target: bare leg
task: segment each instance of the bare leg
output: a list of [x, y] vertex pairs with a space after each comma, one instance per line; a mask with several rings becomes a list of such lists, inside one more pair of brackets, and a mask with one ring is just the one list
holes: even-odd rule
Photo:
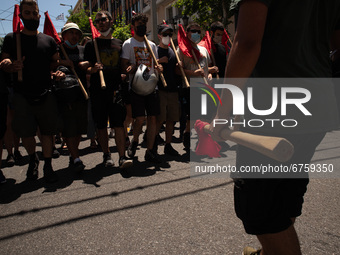
[[35, 153], [36, 143], [36, 141], [34, 137], [23, 137], [22, 139], [23, 145], [25, 148], [28, 154], [29, 155], [33, 155], [31, 154]]
[[165, 128], [166, 136], [166, 143], [171, 143], [172, 139], [172, 136], [174, 128], [174, 121], [166, 121], [166, 130]]
[[110, 153], [109, 148], [108, 139], [109, 139], [108, 135], [107, 128], [102, 128], [104, 129], [98, 129], [97, 132], [98, 140], [102, 149], [102, 150], [106, 155], [106, 153]]
[[139, 138], [139, 136], [142, 130], [142, 127], [145, 117], [143, 116], [139, 117], [137, 117], [134, 122], [133, 125], [133, 137], [134, 141], [138, 142]]
[[289, 227], [289, 228], [281, 232], [273, 234], [269, 234], [259, 235], [257, 237], [261, 244], [263, 248], [262, 247], [261, 255], [301, 255], [300, 245], [299, 242], [298, 237], [293, 224]]
[[156, 133], [156, 128], [157, 130], [156, 123], [156, 116], [148, 116], [147, 119], [147, 150], [152, 150], [152, 149], [154, 145]]
[[72, 158], [74, 159], [79, 158], [79, 151], [78, 149], [80, 140], [80, 136], [76, 136], [78, 137], [71, 137], [65, 138], [67, 146]]
[[116, 143], [119, 156], [120, 157], [125, 156], [125, 141], [124, 128], [122, 127], [116, 127], [114, 128], [115, 132], [115, 141]]
[[52, 157], [53, 145], [54, 145], [53, 140], [53, 136], [51, 135], [41, 135], [41, 141], [43, 154], [44, 158], [50, 158]]

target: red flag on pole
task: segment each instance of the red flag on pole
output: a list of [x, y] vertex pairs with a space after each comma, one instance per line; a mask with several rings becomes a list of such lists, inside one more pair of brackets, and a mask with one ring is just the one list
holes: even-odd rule
[[228, 46], [229, 36], [225, 29], [224, 28], [224, 33], [222, 37], [222, 45], [224, 45], [226, 49], [227, 54], [227, 56], [230, 49], [229, 44]]
[[92, 18], [90, 16], [89, 19], [90, 25], [92, 36], [93, 39], [97, 38], [101, 36], [100, 32], [97, 30], [93, 24]]
[[198, 60], [200, 57], [200, 53], [197, 49], [192, 46], [191, 42], [187, 37], [183, 27], [180, 23], [179, 26], [178, 34], [177, 38], [179, 47], [183, 54], [191, 58], [193, 58], [192, 51], [193, 49], [195, 53]]
[[62, 41], [59, 36], [52, 22], [48, 13], [48, 11], [47, 11], [43, 14], [45, 14], [45, 18], [44, 27], [43, 33], [52, 37], [58, 45], [62, 43]]
[[211, 55], [211, 51], [212, 47], [210, 34], [209, 31], [206, 31], [206, 33], [202, 40], [197, 44], [199, 45], [206, 48], [209, 54], [210, 55]]
[[24, 27], [22, 23], [21, 22], [19, 15], [20, 11], [19, 9], [19, 5], [17, 4], [16, 4], [14, 9], [13, 22], [13, 33], [20, 33], [20, 32]]

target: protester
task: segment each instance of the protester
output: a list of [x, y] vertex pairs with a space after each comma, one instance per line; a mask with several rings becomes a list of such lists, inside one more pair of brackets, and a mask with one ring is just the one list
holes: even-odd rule
[[[96, 124], [98, 141], [103, 151], [103, 163], [106, 167], [110, 167], [114, 165], [109, 148], [109, 140], [107, 130], [107, 122], [110, 121], [110, 127], [115, 129], [115, 139], [119, 156], [119, 168], [126, 168], [132, 166], [132, 160], [125, 157], [125, 145], [124, 122], [126, 114], [126, 110], [121, 98], [121, 94], [119, 87], [122, 81], [121, 77], [120, 58], [122, 42], [118, 39], [112, 37], [112, 26], [113, 22], [111, 14], [106, 11], [100, 11], [96, 14], [95, 23], [101, 35], [97, 40], [100, 58], [102, 63], [97, 62], [94, 45], [94, 42], [88, 42], [85, 47], [85, 60], [89, 61], [90, 65], [87, 71], [91, 75], [90, 84], [91, 82], [90, 91], [93, 117]], [[104, 74], [106, 89], [102, 89], [98, 70], [102, 70]]]
[[[186, 27], [187, 37], [191, 42], [192, 47], [199, 51], [200, 55], [198, 61], [201, 68], [198, 68], [197, 64], [193, 58], [186, 56], [179, 48], [178, 51], [179, 57], [182, 63], [184, 71], [190, 83], [190, 78], [195, 78], [204, 77], [207, 79], [211, 79], [213, 73], [218, 73], [218, 67], [212, 66], [212, 62], [207, 49], [203, 47], [198, 45], [201, 39], [201, 26], [197, 23], [191, 23]], [[190, 125], [190, 88], [186, 88], [183, 82], [183, 91], [185, 103], [184, 105], [187, 118], [186, 128], [183, 135], [183, 144], [186, 151], [190, 150], [190, 130], [192, 125]]]
[[[307, 0], [303, 1], [287, 0], [272, 1], [268, 0], [258, 1], [238, 0], [232, 2], [232, 9], [239, 7], [236, 34], [228, 61], [225, 76], [229, 78], [242, 77], [306, 77], [310, 78], [331, 77], [331, 63], [329, 59], [330, 46], [329, 41], [334, 30], [340, 28], [340, 1], [334, 0], [321, 3], [317, 0]], [[242, 221], [245, 229], [248, 234], [256, 235], [262, 246], [262, 251], [246, 247], [242, 254], [282, 255], [300, 255], [301, 251], [297, 234], [294, 227], [295, 218], [301, 215], [304, 194], [307, 188], [308, 178], [292, 179], [250, 179], [242, 177], [234, 180], [234, 187], [235, 209], [237, 215]], [[298, 127], [287, 130], [282, 127], [276, 127], [275, 129], [259, 128], [255, 131], [250, 128], [243, 129], [249, 132], [264, 135], [274, 135], [284, 137], [294, 145], [294, 153], [292, 159], [284, 164], [309, 164], [316, 148], [327, 132], [339, 127], [333, 88], [328, 80], [314, 88], [319, 91], [313, 91], [311, 100], [320, 102], [310, 106], [312, 124], [307, 125], [302, 121]], [[277, 166], [283, 164], [239, 145], [237, 153], [237, 167], [267, 165]], [[222, 94], [222, 103], [223, 107], [219, 107], [215, 119], [229, 119], [231, 114], [232, 102], [231, 94], [226, 89]], [[215, 139], [219, 139], [220, 126], [210, 127]], [[258, 96], [266, 90], [266, 86], [256, 86]], [[272, 98], [262, 97], [257, 97], [257, 101], [268, 101]], [[238, 82], [237, 86], [243, 89], [245, 82]], [[274, 84], [271, 86], [280, 87], [290, 84]], [[245, 118], [253, 117], [246, 113]]]
[[[147, 116], [147, 149], [145, 153], [145, 160], [157, 163], [161, 162], [156, 152], [152, 151], [156, 134], [156, 117], [159, 113], [159, 97], [156, 89], [148, 95], [141, 95], [136, 93], [133, 89], [133, 76], [136, 72], [137, 68], [142, 64], [148, 67], [150, 76], [154, 73], [156, 69], [162, 71], [162, 67], [153, 61], [151, 54], [148, 49], [144, 37], [147, 29], [146, 24], [148, 20], [147, 15], [140, 13], [138, 13], [132, 17], [131, 26], [134, 32], [134, 37], [124, 41], [122, 53], [122, 67], [125, 72], [129, 74], [129, 78], [132, 88], [130, 91], [131, 96], [132, 116], [135, 120], [133, 124], [133, 139], [128, 149], [128, 157], [134, 157], [138, 146], [139, 135], [140, 135], [145, 117], [145, 111]], [[149, 41], [152, 51], [158, 59], [157, 48], [153, 42]]]
[[[215, 63], [219, 70], [218, 74], [220, 78], [224, 77], [225, 69], [227, 61], [227, 53], [228, 53], [226, 48], [222, 43], [222, 39], [224, 32], [224, 27], [222, 23], [218, 21], [217, 21], [213, 23], [212, 22], [210, 29], [212, 32], [212, 37], [211, 35], [212, 43], [212, 54], [214, 55]], [[216, 74], [212, 75], [215, 79], [216, 75]]]
[[179, 156], [179, 153], [173, 148], [171, 144], [172, 136], [174, 128], [174, 123], [179, 120], [180, 111], [179, 104], [178, 85], [176, 82], [176, 66], [177, 62], [175, 54], [173, 50], [169, 47], [170, 43], [173, 33], [173, 29], [168, 26], [168, 25], [164, 24], [159, 26], [158, 31], [158, 38], [160, 42], [158, 48], [159, 63], [162, 64], [164, 71], [163, 71], [167, 86], [165, 88], [161, 81], [158, 82], [159, 93], [160, 103], [160, 113], [157, 117], [157, 134], [158, 134], [164, 121], [166, 121], [166, 126], [165, 130], [166, 138], [165, 142], [164, 153], [170, 155], [175, 156]]
[[[22, 60], [16, 60], [16, 36], [12, 33], [8, 34], [5, 38], [2, 58], [12, 63], [4, 70], [15, 73], [14, 80], [14, 97], [13, 102], [15, 110], [15, 115], [13, 121], [13, 130], [22, 140], [24, 146], [29, 156], [29, 166], [27, 172], [27, 179], [35, 181], [38, 177], [38, 173], [39, 159], [35, 151], [36, 146], [35, 135], [39, 126], [42, 137], [41, 141], [44, 159], [44, 178], [46, 182], [53, 182], [57, 181], [57, 175], [53, 170], [51, 162], [53, 142], [52, 137], [58, 130], [58, 111], [56, 101], [51, 91], [51, 82], [50, 67], [53, 63], [57, 64], [58, 59], [57, 46], [55, 42], [51, 37], [41, 33], [37, 30], [39, 26], [40, 17], [37, 2], [32, 0], [23, 0], [20, 4], [20, 17], [24, 24], [24, 27], [21, 33], [21, 42]], [[17, 71], [22, 71], [23, 75], [23, 82], [18, 81], [17, 76]]]
[[59, 70], [66, 74], [65, 79], [55, 82], [56, 90], [55, 92], [57, 97], [59, 110], [63, 121], [62, 136], [65, 140], [70, 154], [70, 161], [69, 168], [70, 168], [77, 172], [84, 170], [85, 166], [79, 157], [79, 152], [78, 148], [80, 143], [81, 135], [87, 133], [87, 102], [82, 92], [76, 76], [71, 70], [74, 69], [82, 84], [86, 84], [86, 64], [84, 61], [84, 46], [79, 46], [78, 43], [82, 35], [82, 32], [76, 23], [66, 23], [62, 29], [63, 45], [59, 48], [63, 47], [67, 56], [65, 56], [62, 50], [58, 50], [61, 58], [60, 65], [57, 70]]

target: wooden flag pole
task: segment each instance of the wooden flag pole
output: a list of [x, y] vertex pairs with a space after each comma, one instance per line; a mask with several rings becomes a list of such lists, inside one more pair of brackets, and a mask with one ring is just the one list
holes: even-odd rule
[[[144, 39], [146, 43], [148, 49], [150, 53], [151, 54], [155, 65], [157, 64], [157, 60], [154, 54], [150, 45], [146, 36], [147, 35], [144, 35]], [[165, 80], [164, 76], [162, 72], [160, 72], [160, 77], [162, 82], [165, 88], [166, 86], [167, 88], [167, 84]]]
[[[73, 66], [71, 69], [71, 70], [76, 77], [77, 80], [80, 86], [82, 92], [86, 100], [88, 100], [89, 97], [83, 85], [74, 68]], [[63, 54], [66, 59], [69, 60], [70, 60], [65, 50], [65, 49], [62, 44], [60, 46]]]
[[[97, 38], [93, 39], [94, 45], [96, 56], [97, 62], [100, 63], [101, 63], [98, 47], [96, 39]], [[106, 89], [106, 86], [104, 78], [103, 71], [101, 70], [99, 70], [99, 74], [100, 78], [101, 86], [102, 89]]]
[[[198, 67], [198, 69], [201, 69], [201, 66], [200, 66], [197, 58], [195, 54], [194, 49], [192, 49], [192, 54], [196, 63]], [[202, 77], [206, 85], [207, 84], [208, 86], [208, 82], [205, 76]]]
[[[188, 89], [190, 86], [188, 80], [186, 76], [183, 68], [182, 65], [179, 65], [180, 70], [186, 86]], [[170, 38], [171, 47], [172, 47], [176, 57], [178, 64], [180, 61], [177, 51], [173, 42], [172, 38]]]

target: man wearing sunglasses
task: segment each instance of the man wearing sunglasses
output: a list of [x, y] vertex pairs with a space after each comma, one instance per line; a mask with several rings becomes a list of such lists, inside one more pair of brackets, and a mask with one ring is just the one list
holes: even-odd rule
[[173, 50], [169, 47], [170, 43], [173, 33], [173, 29], [167, 25], [165, 24], [159, 26], [158, 31], [158, 38], [160, 42], [158, 48], [159, 63], [161, 63], [164, 69], [163, 73], [168, 87], [164, 87], [161, 81], [158, 82], [159, 93], [160, 103], [160, 113], [157, 117], [157, 129], [158, 133], [160, 129], [163, 122], [166, 121], [166, 127], [165, 131], [166, 135], [166, 143], [164, 149], [164, 153], [173, 156], [179, 156], [179, 154], [171, 145], [172, 135], [174, 127], [174, 122], [179, 121], [180, 113], [179, 103], [178, 96], [178, 86], [177, 82], [176, 71], [179, 72], [177, 66], [177, 62], [175, 54]]
[[[192, 46], [200, 51], [200, 56], [198, 60], [199, 64], [201, 68], [198, 68], [196, 63], [194, 59], [183, 54], [179, 48], [178, 51], [179, 57], [182, 63], [184, 71], [190, 83], [190, 78], [195, 78], [204, 77], [210, 79], [212, 78], [212, 74], [218, 72], [218, 67], [212, 66], [212, 62], [208, 52], [204, 47], [198, 45], [201, 39], [201, 29], [199, 23], [190, 23], [186, 29], [187, 37], [190, 41]], [[183, 91], [185, 102], [184, 106], [184, 110], [187, 116], [186, 128], [183, 135], [183, 144], [186, 151], [190, 150], [190, 126], [194, 126], [190, 124], [190, 88], [186, 88], [183, 82]]]
[[[120, 63], [120, 57], [122, 46], [122, 41], [112, 37], [112, 28], [113, 22], [111, 14], [107, 11], [100, 11], [96, 14], [95, 23], [97, 28], [101, 34], [97, 41], [101, 63], [97, 62], [94, 46], [94, 42], [87, 43], [85, 47], [85, 59], [90, 65], [87, 69], [87, 73], [91, 74], [90, 87], [90, 94], [93, 117], [96, 124], [98, 139], [103, 152], [103, 163], [105, 167], [110, 167], [114, 165], [109, 148], [109, 139], [107, 129], [107, 122], [110, 121], [110, 127], [115, 129], [115, 140], [119, 156], [119, 168], [126, 168], [132, 166], [132, 161], [125, 157], [125, 137], [123, 125], [126, 115], [126, 111], [121, 99], [119, 89], [122, 82]], [[102, 89], [100, 83], [99, 70], [103, 71], [106, 85], [106, 89]]]

